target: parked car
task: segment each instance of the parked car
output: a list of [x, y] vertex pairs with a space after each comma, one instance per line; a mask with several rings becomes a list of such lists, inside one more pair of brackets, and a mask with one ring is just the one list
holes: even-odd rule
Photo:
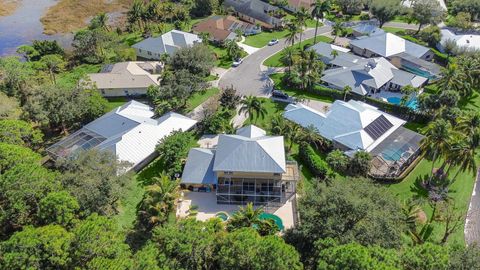
[[280, 41], [277, 39], [271, 39], [273, 40], [269, 41], [268, 45], [271, 46], [272, 46], [278, 43]]
[[285, 99], [288, 100], [290, 98], [289, 95], [279, 90], [273, 90], [272, 93], [272, 97], [281, 99]]
[[243, 59], [241, 58], [237, 58], [239, 59], [234, 60], [232, 66], [234, 67], [238, 67], [243, 61]]

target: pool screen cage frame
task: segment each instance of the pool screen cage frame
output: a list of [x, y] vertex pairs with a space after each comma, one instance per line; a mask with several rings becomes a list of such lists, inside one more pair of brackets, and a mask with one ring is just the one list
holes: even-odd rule
[[[382, 141], [379, 145], [374, 148], [370, 153], [373, 158], [371, 162], [372, 166], [370, 171], [370, 175], [375, 178], [390, 179], [399, 177], [412, 162], [420, 155], [421, 151], [420, 144], [424, 137], [424, 136], [403, 127], [400, 127]], [[391, 149], [393, 147], [398, 147], [398, 150], [394, 152], [386, 152], [387, 149]], [[399, 148], [398, 145], [402, 145]]]

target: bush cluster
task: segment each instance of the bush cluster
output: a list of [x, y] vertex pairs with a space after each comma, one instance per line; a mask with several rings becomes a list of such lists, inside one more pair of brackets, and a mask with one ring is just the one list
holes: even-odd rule
[[317, 177], [323, 178], [327, 175], [330, 170], [330, 169], [327, 163], [316, 154], [315, 151], [310, 145], [304, 143], [300, 145], [299, 150], [299, 155], [301, 159], [306, 165], [313, 174]]

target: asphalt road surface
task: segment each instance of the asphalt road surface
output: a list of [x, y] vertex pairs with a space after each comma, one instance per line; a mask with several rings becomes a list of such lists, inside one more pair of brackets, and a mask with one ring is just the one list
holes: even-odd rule
[[[223, 75], [219, 82], [219, 87], [224, 88], [232, 86], [236, 89], [238, 95], [242, 95], [267, 96], [271, 91], [270, 81], [268, 77], [269, 74], [274, 73], [275, 69], [273, 68], [268, 68], [262, 71], [261, 66], [263, 61], [280, 51], [286, 46], [285, 39], [281, 39], [275, 46], [266, 46], [244, 58], [243, 63], [239, 66], [235, 68], [232, 68]], [[313, 38], [315, 30], [313, 29], [307, 29], [302, 36], [302, 40]], [[318, 32], [317, 35], [325, 34], [331, 31], [330, 26], [323, 26], [318, 28]]]

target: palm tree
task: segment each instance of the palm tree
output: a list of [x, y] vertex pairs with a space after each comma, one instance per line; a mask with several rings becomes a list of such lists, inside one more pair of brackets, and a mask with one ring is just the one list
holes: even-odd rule
[[179, 195], [179, 181], [172, 181], [166, 174], [162, 173], [159, 177], [154, 177], [153, 180], [154, 184], [147, 186], [145, 195], [141, 203], [139, 212], [145, 224], [148, 228], [152, 228], [157, 225], [165, 223], [168, 219], [169, 214], [173, 212], [175, 208], [175, 202]]
[[298, 35], [300, 32], [301, 31], [297, 24], [293, 23], [294, 22], [289, 22], [287, 25], [287, 30], [288, 32], [285, 41], [287, 43], [291, 43], [291, 46], [293, 46], [298, 37]]
[[241, 49], [235, 40], [230, 39], [230, 40], [225, 41], [224, 45], [227, 51], [227, 55], [229, 56], [231, 60], [234, 60], [240, 57], [241, 53]]
[[294, 62], [294, 58], [296, 51], [293, 46], [288, 46], [283, 49], [282, 52], [280, 60], [282, 63], [288, 66], [288, 71], [290, 71], [292, 66]]
[[352, 88], [348, 85], [344, 87], [343, 89], [344, 97], [343, 99], [345, 102], [348, 94], [349, 93], [352, 91]]
[[143, 2], [139, 0], [135, 0], [127, 14], [129, 24], [134, 24], [136, 23], [141, 31], [143, 30], [143, 22], [142, 22], [145, 11], [145, 6]]
[[242, 106], [241, 107], [239, 111], [240, 113], [244, 113], [249, 115], [250, 120], [252, 120], [255, 115], [255, 120], [257, 120], [259, 116], [263, 119], [267, 113], [267, 111], [264, 106], [265, 101], [264, 100], [254, 96], [250, 95], [241, 101]]
[[330, 54], [330, 56], [334, 57], [332, 58], [335, 59], [339, 54], [340, 53], [336, 50], [332, 50]]
[[110, 31], [108, 24], [109, 18], [107, 14], [108, 13], [102, 12], [96, 16], [96, 22], [98, 27], [105, 30], [106, 31]]
[[343, 25], [341, 21], [337, 21], [333, 24], [332, 29], [334, 33], [334, 39], [332, 43], [335, 43], [336, 39], [344, 30], [344, 29]]
[[461, 96], [465, 97], [471, 94], [471, 88], [465, 75], [465, 73], [460, 70], [456, 64], [449, 64], [446, 68], [442, 69], [441, 78], [438, 82], [439, 87], [442, 91], [451, 90], [456, 90]]
[[326, 140], [322, 137], [319, 135], [319, 131], [316, 127], [312, 125], [309, 125], [301, 131], [300, 136], [300, 140], [314, 145], [316, 149], [319, 149], [327, 144]]
[[456, 128], [459, 132], [470, 138], [480, 131], [480, 113], [473, 111], [470, 111], [466, 112], [459, 118], [457, 127]]
[[316, 20], [315, 29], [314, 40], [314, 44], [316, 44], [317, 33], [318, 31], [319, 19], [323, 20], [324, 16], [324, 13], [329, 11], [331, 7], [329, 1], [327, 0], [317, 0], [312, 4], [313, 8], [312, 13], [312, 17]]
[[234, 213], [228, 221], [227, 226], [227, 231], [232, 231], [240, 228], [249, 227], [254, 227], [254, 225], [260, 223], [260, 216], [263, 212], [263, 208], [254, 208], [252, 203], [248, 203], [245, 207], [240, 207], [239, 210]]
[[287, 121], [287, 123], [283, 135], [290, 141], [288, 149], [289, 153], [290, 152], [293, 146], [293, 144], [296, 140], [297, 142], [301, 136], [301, 127], [293, 122]]
[[458, 176], [460, 172], [464, 172], [468, 171], [475, 175], [477, 171], [477, 166], [475, 158], [477, 154], [476, 150], [477, 150], [480, 145], [480, 131], [468, 137], [464, 136], [459, 142], [458, 147], [453, 148], [448, 154], [449, 159], [452, 164], [458, 166], [457, 171], [451, 180], [453, 183]]
[[293, 23], [297, 25], [297, 26], [300, 30], [300, 39], [299, 46], [301, 46], [302, 39], [303, 33], [304, 28], [307, 26], [307, 21], [310, 16], [310, 15], [305, 7], [301, 7], [295, 14], [295, 19], [294, 17]]
[[208, 44], [210, 37], [210, 33], [206, 32], [200, 32], [198, 36], [202, 39], [202, 43], [206, 45], [208, 45]]
[[272, 134], [277, 135], [282, 135], [284, 134], [287, 127], [287, 122], [283, 116], [279, 114], [278, 114], [274, 116], [271, 121], [271, 128]]
[[[427, 152], [432, 158], [432, 165], [431, 172], [433, 173], [435, 162], [443, 155], [448, 147], [451, 138], [450, 134], [451, 128], [451, 124], [447, 121], [443, 119], [437, 119], [429, 124], [426, 128], [425, 132], [426, 136], [423, 140], [421, 146], [422, 150]], [[434, 174], [432, 174], [428, 180], [431, 181]]]

